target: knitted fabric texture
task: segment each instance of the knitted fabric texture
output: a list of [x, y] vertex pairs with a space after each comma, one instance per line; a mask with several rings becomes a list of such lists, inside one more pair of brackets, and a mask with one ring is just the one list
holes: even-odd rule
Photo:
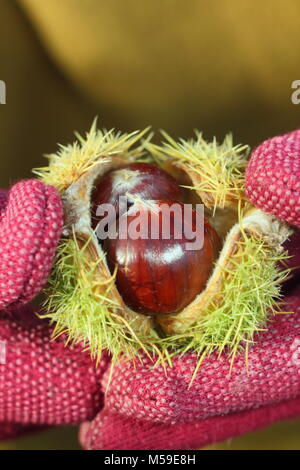
[[113, 376], [106, 394], [105, 405], [111, 412], [118, 412], [125, 416], [143, 420], [171, 424], [177, 422], [189, 422], [223, 414], [249, 409], [253, 407], [276, 403], [297, 397], [300, 391], [300, 287], [293, 297], [287, 298], [289, 311], [294, 311], [294, 315], [277, 315], [267, 331], [261, 332], [256, 338], [257, 343], [250, 349], [247, 368], [245, 362], [245, 353], [240, 354], [235, 360], [233, 368], [230, 373], [230, 359], [224, 353], [220, 359], [215, 354], [203, 362], [200, 372], [196, 376], [193, 384], [189, 387], [194, 370], [198, 360], [197, 356], [190, 354], [174, 359], [172, 368], [165, 373], [162, 367], [153, 367], [153, 362], [145, 357], [141, 363], [125, 362], [115, 366]]
[[85, 420], [93, 418], [103, 405], [103, 395], [101, 391], [100, 379], [109, 362], [105, 354], [97, 367], [87, 352], [83, 352], [81, 344], [65, 347], [64, 338], [55, 341], [51, 341], [52, 330], [47, 323], [38, 319], [33, 308], [24, 307], [15, 312], [13, 320], [4, 315], [0, 318], [0, 338], [6, 349], [5, 359], [0, 366], [0, 422], [29, 424], [50, 425], [77, 424]]
[[61, 199], [55, 189], [36, 180], [28, 180], [15, 184], [8, 193], [0, 192], [0, 309], [12, 308], [27, 303], [38, 294], [48, 278], [62, 228], [63, 216]]
[[92, 424], [86, 423], [81, 426], [80, 439], [82, 446], [87, 449], [102, 450], [184, 450], [195, 449], [260, 429], [280, 420], [290, 419], [300, 415], [300, 398], [272, 406], [268, 406], [243, 412], [222, 416], [218, 416], [204, 420], [171, 425], [151, 423], [133, 419], [128, 419], [119, 414], [110, 413], [106, 410], [99, 414]]
[[300, 228], [300, 129], [293, 132], [267, 140], [258, 146], [252, 154], [246, 173], [246, 195], [252, 201], [254, 205]]
[[[192, 355], [187, 355], [174, 361], [173, 368], [166, 373], [158, 368], [153, 368], [153, 363], [146, 358], [134, 365], [129, 362], [115, 366], [110, 384], [105, 396], [105, 407], [90, 427], [86, 424], [82, 430], [81, 439], [86, 448], [109, 449], [166, 449], [191, 448], [191, 441], [196, 448], [246, 431], [249, 424], [249, 431], [282, 418], [295, 416], [295, 409], [300, 415], [300, 285], [293, 294], [285, 299], [288, 303], [288, 308], [295, 312], [293, 315], [278, 315], [268, 330], [259, 334], [255, 346], [250, 349], [248, 367], [246, 369], [244, 353], [237, 358], [230, 374], [230, 360], [224, 355], [220, 360], [213, 356], [205, 360], [191, 387], [189, 385], [198, 359]], [[258, 413], [245, 412], [258, 408]], [[141, 429], [141, 440], [136, 437]], [[105, 386], [107, 379], [106, 375], [103, 381]]]

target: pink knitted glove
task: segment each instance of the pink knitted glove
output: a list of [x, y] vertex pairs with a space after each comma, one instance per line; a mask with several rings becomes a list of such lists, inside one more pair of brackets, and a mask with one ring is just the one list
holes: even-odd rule
[[100, 384], [100, 378], [109, 360], [105, 354], [97, 368], [88, 354], [83, 352], [80, 345], [64, 347], [64, 338], [51, 342], [51, 329], [47, 323], [38, 319], [33, 308], [24, 305], [38, 293], [48, 277], [62, 229], [63, 217], [61, 200], [55, 189], [35, 180], [18, 182], [9, 192], [0, 191], [0, 352], [0, 439], [14, 437], [22, 433], [37, 429], [41, 426], [65, 424], [77, 424], [88, 419], [92, 419], [101, 408], [103, 399]]
[[[247, 375], [242, 357], [238, 358], [233, 373], [228, 377], [229, 365], [225, 354], [220, 362], [214, 356], [206, 360], [192, 387], [187, 389], [195, 362], [193, 354], [177, 359], [166, 377], [162, 370], [154, 369], [146, 358], [134, 369], [132, 363], [120, 364], [115, 368], [111, 384], [106, 395], [104, 408], [101, 412], [104, 388], [108, 377], [101, 378], [110, 363], [106, 354], [97, 368], [80, 345], [64, 347], [63, 339], [50, 342], [51, 328], [36, 318], [29, 307], [19, 308], [36, 295], [47, 278], [61, 230], [62, 216], [60, 200], [54, 189], [35, 181], [18, 183], [8, 194], [0, 192], [0, 237], [0, 309], [0, 339], [6, 346], [6, 363], [0, 366], [0, 419], [3, 435], [21, 430], [6, 423], [48, 425], [86, 422], [81, 429], [81, 440], [85, 448], [106, 449], [183, 449], [194, 448], [259, 428], [280, 419], [300, 415], [299, 382], [300, 330], [300, 291], [298, 287], [287, 299], [294, 315], [277, 317], [269, 331], [259, 335], [258, 342], [249, 353], [249, 371]], [[255, 188], [255, 164], [251, 171], [252, 158], [247, 173], [247, 189], [255, 204], [282, 217], [299, 226], [298, 209], [300, 199], [294, 185], [290, 190], [289, 180], [283, 188], [277, 167], [278, 157], [286, 159], [285, 142], [290, 153], [292, 146], [296, 160], [298, 132], [264, 143], [253, 153], [253, 159], [268, 151], [266, 159], [275, 170], [267, 176], [273, 181], [264, 188], [262, 180], [257, 186], [257, 191], [250, 189], [250, 182]], [[286, 197], [278, 198], [277, 187], [288, 192], [293, 202], [287, 216], [285, 205], [280, 203]], [[272, 207], [263, 197], [264, 191], [271, 191]], [[6, 315], [9, 308], [12, 320]], [[262, 176], [259, 170], [256, 178]]]
[[97, 367], [90, 357], [89, 353], [82, 351], [82, 345], [65, 346], [64, 337], [51, 342], [51, 334], [52, 330], [47, 323], [37, 318], [33, 307], [26, 306], [14, 311], [14, 319], [4, 316], [0, 317], [0, 338], [6, 349], [5, 361], [0, 366], [0, 423], [10, 423], [48, 425], [78, 424], [88, 419], [92, 419], [102, 407], [103, 397], [101, 390], [100, 379], [108, 364], [108, 358], [105, 354]]
[[[176, 359], [166, 375], [162, 368], [153, 368], [153, 363], [144, 357], [141, 363], [121, 363], [115, 366], [110, 384], [105, 396], [105, 406], [93, 422], [84, 424], [81, 428], [80, 437], [83, 446], [88, 449], [145, 449], [150, 450], [189, 449], [196, 448], [261, 428], [278, 420], [300, 416], [300, 281], [296, 287], [285, 299], [294, 315], [277, 315], [268, 330], [259, 334], [256, 338], [257, 342], [249, 351], [248, 372], [245, 367], [244, 355], [237, 357], [231, 374], [229, 374], [230, 360], [224, 353], [220, 360], [214, 355], [205, 360], [192, 386], [188, 387], [198, 358], [191, 354]], [[247, 194], [254, 204], [300, 228], [300, 179], [300, 130], [292, 133], [266, 141], [253, 152], [246, 174]], [[103, 380], [103, 388], [107, 382], [107, 372]], [[299, 246], [295, 247], [299, 255]]]
[[35, 431], [39, 431], [42, 427], [31, 425], [27, 425], [29, 426], [10, 423], [1, 423], [0, 430], [0, 441], [11, 439], [14, 439], [24, 435], [28, 433], [31, 433]]

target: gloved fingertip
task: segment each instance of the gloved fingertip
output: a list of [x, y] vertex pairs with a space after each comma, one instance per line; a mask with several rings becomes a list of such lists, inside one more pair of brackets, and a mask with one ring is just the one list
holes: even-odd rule
[[269, 139], [260, 144], [252, 153], [246, 172], [245, 191], [246, 195], [255, 206], [262, 209], [266, 212], [271, 213], [287, 222], [300, 228], [300, 129], [287, 134]]
[[0, 309], [13, 308], [29, 302], [38, 294], [48, 278], [61, 234], [63, 223], [63, 212], [61, 199], [55, 188], [48, 186], [38, 180], [32, 179], [16, 183], [9, 192], [5, 207], [1, 213], [0, 224]]

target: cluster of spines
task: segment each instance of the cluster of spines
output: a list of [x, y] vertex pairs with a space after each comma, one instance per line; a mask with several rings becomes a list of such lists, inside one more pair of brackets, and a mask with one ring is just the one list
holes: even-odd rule
[[220, 145], [214, 137], [212, 142], [205, 141], [202, 135], [199, 131], [195, 131], [195, 138], [187, 140], [183, 139], [176, 141], [169, 135], [165, 132], [161, 132], [165, 140], [160, 146], [149, 141], [144, 145], [152, 155], [155, 160], [159, 163], [168, 159], [183, 165], [194, 174], [198, 176], [199, 184], [186, 187], [201, 193], [207, 193], [211, 195], [214, 201], [214, 208], [218, 207], [224, 208], [230, 200], [238, 201], [243, 197], [244, 187], [244, 173], [247, 163], [247, 159], [250, 148], [246, 145], [234, 145], [232, 135], [228, 134]]
[[97, 120], [95, 119], [90, 129], [84, 137], [76, 132], [77, 141], [68, 145], [59, 145], [59, 149], [57, 153], [50, 154], [45, 156], [49, 161], [49, 166], [34, 169], [33, 171], [44, 183], [55, 186], [61, 193], [93, 166], [101, 160], [108, 159], [116, 155], [120, 156], [126, 154], [129, 158], [136, 159], [142, 158], [145, 150], [140, 141], [148, 132], [149, 128], [139, 131], [128, 133], [117, 132], [113, 129], [109, 130], [103, 129], [97, 129]]
[[[278, 270], [278, 261], [286, 256], [279, 255], [261, 239], [244, 234], [231, 261], [230, 266], [223, 267], [223, 275], [222, 302], [215, 303], [213, 298], [206, 311], [187, 332], [181, 335], [175, 335], [161, 338], [153, 329], [148, 338], [137, 337], [130, 325], [123, 321], [117, 305], [112, 304], [109, 294], [114, 278], [108, 280], [105, 293], [98, 298], [93, 293], [93, 270], [97, 265], [84, 268], [84, 253], [74, 239], [65, 240], [61, 244], [48, 289], [47, 315], [56, 325], [54, 335], [65, 333], [70, 341], [82, 341], [85, 346], [90, 349], [93, 356], [99, 357], [103, 349], [109, 349], [116, 359], [121, 355], [136, 357], [141, 349], [148, 354], [157, 353], [160, 361], [169, 360], [172, 355], [192, 351], [199, 355], [199, 363], [214, 350], [221, 352], [225, 349], [234, 357], [238, 350], [253, 342], [255, 333], [265, 326], [267, 321], [278, 309], [280, 302], [280, 284], [286, 276], [285, 272]], [[50, 166], [35, 171], [44, 181], [57, 187], [61, 192], [102, 158], [116, 154], [129, 154], [132, 158], [141, 159], [148, 150], [159, 164], [169, 158], [174, 159], [202, 175], [206, 183], [199, 188], [192, 186], [193, 190], [210, 191], [214, 195], [216, 206], [224, 206], [228, 195], [238, 200], [242, 197], [244, 186], [244, 172], [247, 162], [248, 146], [233, 145], [231, 134], [219, 145], [216, 140], [207, 144], [200, 133], [196, 132], [196, 139], [175, 141], [164, 132], [166, 142], [160, 146], [152, 144], [149, 138], [138, 144], [147, 131], [120, 134], [113, 131], [97, 130], [95, 121], [85, 139], [78, 135], [78, 142], [68, 146], [62, 146], [57, 154], [50, 156]]]

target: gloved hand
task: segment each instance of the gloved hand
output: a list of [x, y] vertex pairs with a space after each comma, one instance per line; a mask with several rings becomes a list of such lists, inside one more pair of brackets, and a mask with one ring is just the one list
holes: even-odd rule
[[[197, 360], [196, 356], [187, 354], [181, 358], [174, 360], [173, 368], [166, 375], [161, 368], [153, 368], [153, 363], [146, 358], [135, 366], [129, 362], [115, 366], [112, 379], [105, 397], [105, 406], [93, 422], [84, 424], [81, 429], [81, 442], [86, 449], [131, 449], [146, 450], [190, 449], [197, 448], [248, 432], [252, 431], [282, 419], [290, 418], [300, 415], [300, 286], [294, 293], [285, 299], [294, 315], [278, 315], [271, 325], [268, 331], [260, 333], [255, 346], [249, 349], [248, 369], [246, 369], [244, 354], [237, 357], [230, 375], [230, 361], [224, 354], [220, 360], [215, 354], [204, 361], [191, 387], [189, 385]], [[106, 374], [103, 385], [104, 388], [108, 379]]]
[[41, 426], [65, 424], [78, 424], [87, 419], [92, 419], [102, 406], [103, 396], [100, 387], [100, 379], [102, 372], [107, 366], [108, 356], [104, 356], [97, 368], [88, 353], [83, 353], [80, 345], [64, 347], [63, 338], [51, 342], [51, 329], [46, 321], [40, 320], [36, 314], [36, 308], [26, 305], [41, 289], [48, 277], [62, 229], [63, 217], [61, 200], [55, 189], [35, 180], [28, 180], [14, 185], [10, 191], [0, 191], [0, 342], [1, 350], [0, 373], [0, 439], [15, 437], [23, 433], [37, 429]]
[[77, 424], [94, 417], [96, 412], [101, 409], [103, 401], [103, 395], [101, 391], [100, 380], [103, 372], [107, 367], [108, 360], [105, 354], [97, 367], [95, 363], [91, 361], [89, 353], [83, 352], [81, 345], [70, 345], [66, 347], [62, 338], [51, 342], [52, 329], [46, 322], [37, 318], [33, 307], [26, 306], [13, 311], [13, 319], [3, 316], [0, 320], [0, 338], [6, 345], [6, 359], [4, 364], [0, 365], [0, 423], [12, 423], [44, 425], [56, 425]]
[[[160, 368], [154, 369], [146, 357], [135, 366], [127, 361], [115, 366], [109, 388], [103, 396], [108, 376], [109, 357], [105, 354], [97, 367], [80, 345], [64, 346], [63, 338], [50, 342], [51, 329], [47, 323], [36, 318], [30, 307], [20, 307], [37, 293], [47, 278], [61, 229], [62, 215], [60, 201], [54, 190], [35, 181], [21, 183], [12, 189], [9, 196], [1, 193], [2, 209], [0, 219], [1, 235], [5, 232], [7, 237], [0, 240], [1, 256], [9, 269], [0, 269], [0, 299], [2, 311], [0, 315], [0, 340], [6, 342], [6, 364], [0, 365], [0, 422], [5, 423], [51, 425], [84, 423], [81, 428], [80, 437], [84, 448], [104, 449], [192, 449], [256, 429], [281, 419], [298, 416], [300, 412], [300, 373], [300, 289], [296, 288], [286, 299], [294, 315], [278, 315], [267, 331], [259, 334], [256, 345], [249, 349], [248, 373], [242, 356], [237, 358], [230, 376], [228, 359], [225, 354], [220, 359], [215, 356], [206, 359], [191, 388], [188, 387], [196, 360], [192, 354], [174, 360], [174, 367], [166, 372]], [[296, 159], [300, 162], [299, 145], [300, 134], [296, 132], [264, 143], [253, 154], [247, 173], [248, 196], [254, 203], [268, 211], [276, 211], [278, 217], [289, 218], [289, 222], [300, 226], [297, 207], [300, 203], [299, 189], [288, 186], [296, 170]], [[290, 174], [286, 165], [283, 177], [289, 176], [284, 185], [281, 181], [281, 174], [276, 162], [289, 157], [294, 165]], [[286, 211], [277, 193], [278, 188], [289, 193], [294, 210]], [[263, 174], [261, 169], [255, 174], [262, 154], [268, 162], [264, 169], [268, 173], [262, 181], [255, 182]], [[20, 208], [27, 225], [35, 213], [39, 214], [34, 225], [25, 231]], [[11, 282], [15, 270], [20, 273], [16, 290]], [[4, 434], [12, 430], [5, 424], [2, 428]], [[39, 243], [29, 243], [27, 236], [32, 240], [36, 237]], [[276, 194], [276, 202], [270, 206], [269, 200], [273, 201]], [[270, 199], [263, 199], [268, 190]], [[282, 201], [289, 200], [283, 192]], [[14, 242], [13, 229], [18, 238]], [[20, 237], [20, 227], [24, 233]], [[28, 206], [28, 213], [23, 209]]]
[[[297, 287], [284, 299], [287, 303], [284, 309], [295, 313], [288, 315], [277, 315], [270, 324], [268, 330], [257, 335], [257, 343], [249, 349], [248, 368], [246, 368], [244, 353], [236, 358], [233, 369], [230, 374], [230, 360], [224, 353], [220, 359], [215, 354], [204, 361], [191, 387], [189, 385], [198, 359], [193, 355], [187, 354], [174, 360], [173, 368], [166, 372], [161, 368], [153, 368], [153, 363], [145, 357], [134, 365], [130, 362], [120, 363], [114, 367], [111, 381], [105, 396], [105, 406], [92, 423], [82, 424], [80, 436], [82, 444], [86, 449], [164, 449], [193, 449], [258, 429], [279, 420], [300, 416], [300, 279]], [[249, 198], [255, 205], [300, 228], [300, 130], [289, 134], [271, 139], [260, 145], [252, 154], [246, 174], [246, 191]], [[291, 251], [297, 253], [299, 263], [299, 245], [295, 244]], [[108, 371], [103, 378], [103, 389], [107, 384]], [[294, 238], [299, 244], [299, 235]]]

